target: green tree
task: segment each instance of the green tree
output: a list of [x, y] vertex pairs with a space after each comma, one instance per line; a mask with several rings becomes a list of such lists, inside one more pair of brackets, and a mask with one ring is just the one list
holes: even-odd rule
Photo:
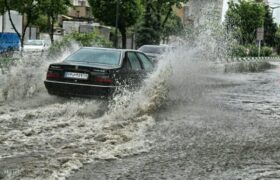
[[144, 9], [145, 9], [144, 14], [139, 25], [138, 25], [136, 33], [136, 42], [138, 47], [139, 47], [145, 44], [158, 44], [160, 39], [160, 34], [157, 30], [158, 25], [154, 22], [157, 22], [154, 15], [152, 7], [152, 1], [146, 1], [144, 5], [145, 6]]
[[[139, 39], [137, 43], [139, 44], [137, 45], [146, 44], [159, 44], [162, 37], [166, 35], [166, 32], [165, 27], [170, 17], [174, 17], [172, 11], [173, 13], [173, 7], [176, 7], [181, 8], [182, 3], [185, 3], [189, 1], [187, 0], [156, 0], [152, 1], [148, 0], [142, 0], [142, 4], [143, 3], [145, 8], [143, 21], [137, 33]], [[148, 39], [144, 37], [150, 37], [153, 39]], [[153, 35], [156, 33], [158, 35]]]
[[[115, 0], [111, 1], [103, 0], [88, 0], [88, 1], [92, 8], [92, 12], [94, 17], [103, 22], [107, 25], [111, 26], [115, 26], [116, 24], [116, 15], [118, 14], [118, 24], [116, 28], [119, 30], [122, 36], [122, 48], [126, 48], [126, 44], [127, 28], [133, 26], [141, 15], [142, 13], [142, 8], [141, 1], [139, 0]], [[117, 14], [117, 4], [119, 1], [119, 10]]]
[[276, 33], [275, 36], [275, 46], [278, 54], [280, 54], [280, 27], [279, 25]]
[[[17, 34], [20, 39], [21, 43], [21, 47], [23, 47], [23, 44], [26, 30], [28, 26], [36, 21], [39, 15], [40, 10], [38, 4], [36, 0], [0, 0], [0, 13], [2, 14], [6, 12], [8, 12], [9, 19], [13, 28]], [[24, 16], [25, 17], [25, 22], [23, 22], [23, 31], [21, 32], [19, 32], [16, 28], [11, 16], [11, 10], [14, 10], [18, 12]]]
[[42, 32], [47, 33], [49, 32], [48, 19], [46, 15], [40, 14], [38, 18], [32, 25], [39, 27], [39, 31]]
[[99, 31], [92, 31], [94, 32], [86, 33], [82, 33], [74, 32], [70, 34], [65, 35], [61, 40], [56, 41], [50, 46], [48, 54], [49, 56], [53, 56], [54, 57], [62, 53], [66, 50], [70, 48], [71, 48], [72, 42], [76, 42], [77, 43], [81, 46], [89, 46], [108, 47], [112, 47], [112, 46], [111, 42], [104, 37]]
[[229, 2], [229, 8], [226, 15], [226, 25], [228, 30], [232, 31], [232, 32], [237, 40], [238, 39], [240, 44], [245, 45], [254, 43], [256, 39], [256, 32], [257, 28], [262, 27], [264, 23], [265, 11], [265, 9], [263, 3], [257, 3], [251, 0], [239, 0], [237, 4], [232, 1]]
[[173, 7], [181, 8], [182, 7], [182, 3], [186, 3], [189, 1], [187, 0], [155, 0], [152, 7], [155, 13], [156, 19], [158, 23], [159, 29], [160, 30], [164, 28], [168, 20], [172, 15]]
[[47, 18], [48, 30], [52, 44], [54, 40], [53, 35], [54, 37], [54, 26], [57, 21], [58, 17], [59, 14], [63, 14], [67, 12], [68, 7], [72, 6], [70, 0], [38, 0], [39, 7], [42, 14], [46, 15]]
[[267, 4], [265, 7], [265, 12], [264, 27], [264, 43], [267, 45], [272, 47], [275, 46], [275, 37], [277, 30], [277, 25], [274, 21], [272, 14], [272, 13], [269, 6]]
[[167, 42], [168, 40], [168, 38], [173, 35], [177, 36], [182, 35], [183, 31], [183, 24], [181, 18], [176, 15], [173, 12], [172, 14], [168, 20], [166, 22], [165, 26], [163, 27], [162, 34], [162, 39], [166, 40]]

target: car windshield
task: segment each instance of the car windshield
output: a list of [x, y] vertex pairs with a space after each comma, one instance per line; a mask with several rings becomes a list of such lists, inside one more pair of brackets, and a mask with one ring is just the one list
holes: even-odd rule
[[139, 50], [145, 53], [149, 53], [160, 54], [164, 53], [166, 49], [166, 47], [160, 46], [143, 46], [138, 49]]
[[41, 40], [29, 40], [25, 42], [24, 45], [28, 45], [41, 46], [43, 45], [43, 41]]
[[79, 50], [64, 60], [67, 61], [84, 62], [91, 63], [104, 64], [111, 65], [115, 65], [119, 64], [120, 57], [121, 53], [119, 50], [101, 49], [83, 48]]

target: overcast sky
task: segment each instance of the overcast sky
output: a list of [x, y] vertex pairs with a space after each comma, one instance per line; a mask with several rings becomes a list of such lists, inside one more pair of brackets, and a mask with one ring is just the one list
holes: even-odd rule
[[273, 11], [273, 15], [277, 23], [280, 24], [280, 0], [268, 0], [270, 7], [277, 7], [279, 8], [275, 8]]

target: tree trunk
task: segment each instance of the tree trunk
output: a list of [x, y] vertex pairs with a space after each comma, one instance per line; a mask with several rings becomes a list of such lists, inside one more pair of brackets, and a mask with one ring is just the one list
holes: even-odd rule
[[51, 23], [50, 36], [51, 42], [53, 45], [54, 39], [54, 17], [51, 17]]
[[[16, 28], [14, 23], [11, 17], [11, 14], [9, 5], [7, 1], [8, 0], [5, 0], [5, 5], [7, 9], [10, 22], [12, 26], [19, 38], [21, 43], [21, 49], [23, 50], [24, 43], [25, 33], [30, 21], [29, 22], [29, 18], [27, 18], [27, 22], [25, 26], [23, 28], [22, 36], [18, 30]], [[24, 23], [23, 21], [22, 23]]]
[[160, 34], [155, 40], [157, 44], [160, 44], [161, 35], [162, 31], [161, 20], [161, 13], [162, 3], [160, 2], [159, 1], [156, 5], [155, 10], [156, 8], [156, 22], [157, 20], [156, 24], [155, 28], [156, 26], [156, 31]]
[[165, 25], [170, 16], [172, 11], [172, 7], [170, 6], [168, 11], [163, 22], [161, 26], [163, 30], [165, 27]]
[[5, 0], [5, 6], [6, 6], [9, 18], [9, 20], [12, 26], [19, 38], [21, 42], [21, 47], [23, 47], [22, 38], [21, 34], [20, 34], [16, 28], [14, 23], [11, 17], [11, 11], [10, 13], [11, 10], [7, 1], [8, 0]]
[[126, 38], [127, 40], [126, 33], [126, 29], [125, 28], [121, 28], [119, 29], [122, 36], [122, 49], [126, 49]]
[[22, 35], [20, 39], [21, 41], [21, 46], [23, 50], [23, 45], [25, 36], [26, 30], [29, 25], [29, 21], [27, 18], [27, 22], [23, 29]]

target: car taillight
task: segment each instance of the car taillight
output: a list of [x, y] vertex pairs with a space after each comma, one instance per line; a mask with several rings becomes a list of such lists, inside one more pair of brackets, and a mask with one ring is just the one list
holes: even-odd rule
[[97, 76], [95, 78], [94, 76], [94, 80], [97, 82], [104, 83], [111, 83], [114, 81], [112, 79], [107, 76]]
[[47, 78], [58, 78], [61, 76], [57, 73], [51, 72], [47, 72]]

